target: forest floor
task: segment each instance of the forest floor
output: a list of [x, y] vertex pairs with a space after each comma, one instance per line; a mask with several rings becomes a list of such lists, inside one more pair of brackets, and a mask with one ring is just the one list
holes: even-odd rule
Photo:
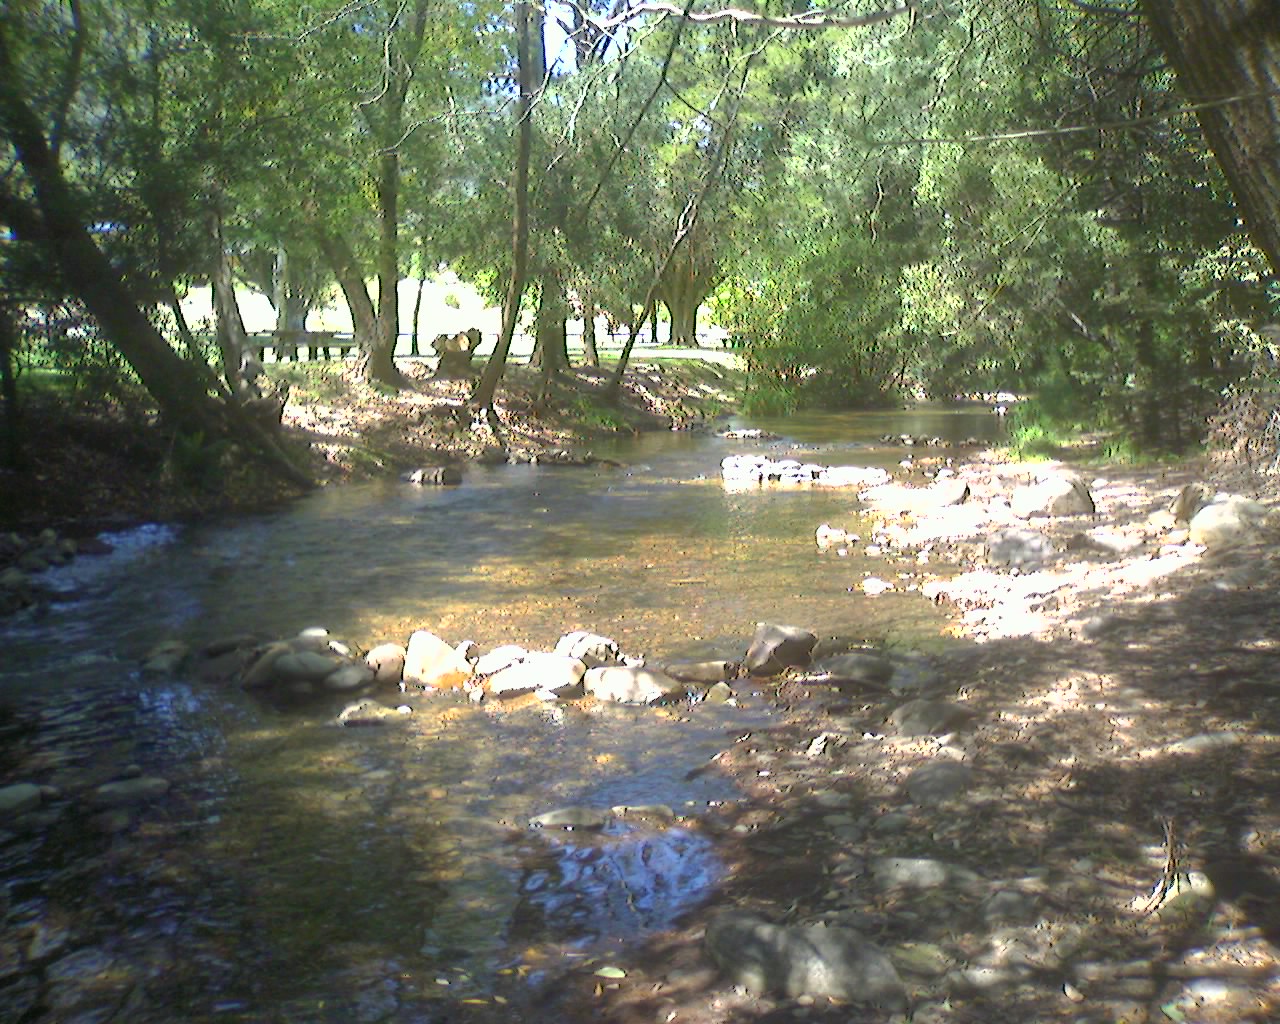
[[[592, 965], [550, 974], [543, 988], [511, 988], [506, 1003], [450, 1007], [450, 1020], [716, 1024], [859, 1023], [902, 1019], [843, 1000], [752, 996], [717, 974], [703, 953], [706, 922], [721, 908], [747, 909], [774, 923], [850, 925], [891, 953], [907, 986], [917, 1024], [1104, 1024], [1168, 1021], [1206, 1024], [1280, 1019], [1280, 561], [1270, 535], [1221, 555], [1190, 558], [1175, 573], [1124, 589], [1114, 580], [1158, 556], [1154, 543], [1084, 568], [1075, 584], [1042, 603], [1037, 630], [996, 636], [987, 620], [955, 612], [949, 647], [930, 658], [938, 687], [929, 692], [969, 711], [965, 724], [944, 735], [897, 736], [885, 721], [905, 697], [883, 688], [845, 689], [785, 682], [760, 688], [785, 711], [772, 730], [731, 737], [712, 767], [738, 779], [743, 796], [695, 825], [715, 836], [727, 873], [711, 905], [627, 955], [624, 978], [600, 978]], [[36, 404], [28, 409], [27, 434], [40, 456], [35, 470], [0, 477], [0, 526], [32, 531], [49, 525], [74, 535], [151, 519], [244, 512], [285, 496], [215, 445], [161, 443], [123, 413], [75, 413]], [[335, 482], [497, 455], [494, 438], [465, 412], [466, 382], [432, 380], [411, 367], [413, 388], [391, 396], [352, 381], [343, 367], [284, 368], [301, 400], [286, 408], [284, 427], [319, 479]], [[622, 430], [689, 425], [730, 408], [733, 376], [720, 367], [690, 364], [633, 370], [621, 410], [600, 402], [601, 376], [577, 370], [550, 411], [536, 406], [538, 379], [528, 370], [512, 370], [499, 397], [507, 459], [586, 459], [592, 438]], [[1106, 516], [1140, 518], [1167, 505], [1183, 483], [1210, 475], [1192, 462], [1181, 467], [1088, 469]], [[961, 791], [941, 801], [915, 799], [906, 787], [914, 771], [935, 764], [961, 764], [970, 772]]]

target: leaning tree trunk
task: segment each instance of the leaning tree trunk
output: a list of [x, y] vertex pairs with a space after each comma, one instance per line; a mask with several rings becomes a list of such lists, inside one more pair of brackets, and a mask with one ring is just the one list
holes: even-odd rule
[[1141, 7], [1176, 74], [1183, 91], [1193, 104], [1212, 104], [1199, 110], [1197, 115], [1208, 142], [1234, 194], [1235, 201], [1254, 244], [1264, 253], [1274, 271], [1280, 274], [1280, 11], [1275, 0], [1141, 0]]
[[376, 344], [377, 330], [377, 314], [349, 247], [344, 240], [317, 227], [315, 234], [318, 247], [333, 271], [345, 298], [352, 319], [354, 343], [363, 350], [369, 350]]
[[31, 108], [27, 105], [8, 48], [4, 22], [0, 18], [0, 124], [30, 184], [38, 213], [11, 196], [6, 196], [5, 219], [21, 239], [42, 244], [104, 334], [128, 362], [158, 406], [162, 415], [177, 429], [203, 432], [209, 437], [232, 435], [243, 441], [291, 481], [305, 488], [314, 485], [309, 476], [297, 467], [260, 425], [251, 422], [237, 406], [216, 399], [210, 392], [207, 370], [182, 358], [149, 320], [121, 274], [96, 244], [85, 225], [79, 202], [66, 180]]
[[211, 232], [215, 250], [212, 289], [214, 304], [216, 337], [222, 359], [224, 378], [233, 394], [242, 395], [246, 392], [249, 378], [246, 369], [248, 354], [247, 334], [235, 294], [232, 266], [223, 235], [221, 214], [215, 210], [210, 219]]

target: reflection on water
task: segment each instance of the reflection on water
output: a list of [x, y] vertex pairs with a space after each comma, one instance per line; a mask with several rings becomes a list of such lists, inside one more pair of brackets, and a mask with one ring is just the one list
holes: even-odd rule
[[448, 639], [549, 649], [564, 631], [586, 628], [612, 636], [627, 653], [670, 659], [740, 656], [757, 620], [780, 621], [851, 639], [921, 641], [939, 629], [936, 610], [907, 594], [864, 598], [856, 585], [875, 563], [817, 555], [812, 534], [819, 522], [857, 527], [852, 494], [821, 490], [726, 493], [717, 480], [721, 458], [750, 450], [832, 464], [891, 465], [904, 450], [879, 444], [881, 434], [991, 435], [997, 423], [989, 414], [939, 412], [800, 417], [764, 426], [789, 438], [761, 443], [662, 433], [599, 449], [627, 463], [626, 469], [472, 468], [459, 488], [421, 488], [392, 481], [325, 490], [271, 516], [180, 529], [152, 527], [113, 537], [114, 555], [82, 559], [51, 575], [63, 598], [43, 615], [4, 623], [5, 670], [0, 694], [32, 728], [5, 757], [6, 776], [55, 785], [73, 795], [127, 771], [163, 775], [175, 783], [169, 802], [130, 835], [148, 865], [109, 874], [117, 900], [95, 905], [54, 885], [76, 850], [120, 849], [70, 812], [48, 842], [0, 838], [0, 866], [13, 894], [92, 922], [91, 931], [130, 928], [135, 945], [180, 921], [196, 990], [187, 1019], [216, 1004], [246, 1010], [327, 993], [335, 970], [394, 961], [399, 979], [464, 964], [470, 990], [481, 991], [517, 948], [614, 941], [665, 926], [704, 897], [719, 873], [713, 847], [694, 827], [616, 828], [600, 836], [528, 834], [528, 818], [556, 807], [667, 804], [683, 815], [734, 794], [713, 773], [685, 776], [726, 745], [726, 733], [766, 714], [762, 709], [469, 705], [444, 697], [411, 699], [412, 713], [385, 729], [345, 730], [330, 725], [334, 708], [287, 714], [259, 706], [241, 693], [139, 677], [134, 666], [149, 646], [176, 637], [195, 645], [250, 631], [271, 638], [319, 624], [365, 648], [425, 627]]

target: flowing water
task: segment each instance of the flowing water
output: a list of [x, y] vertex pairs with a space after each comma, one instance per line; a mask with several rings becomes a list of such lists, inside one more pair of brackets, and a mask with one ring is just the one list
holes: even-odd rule
[[[924, 600], [897, 592], [866, 599], [856, 584], [877, 565], [859, 557], [819, 556], [812, 540], [817, 524], [856, 525], [851, 492], [812, 490], [725, 491], [717, 470], [724, 455], [750, 451], [828, 464], [893, 465], [905, 452], [876, 442], [882, 434], [992, 438], [998, 423], [986, 410], [923, 410], [906, 413], [808, 416], [757, 424], [786, 438], [755, 442], [684, 434], [651, 435], [596, 451], [619, 459], [624, 468], [472, 467], [460, 487], [435, 490], [389, 481], [326, 490], [273, 514], [221, 524], [143, 528], [108, 537], [113, 554], [79, 560], [50, 576], [61, 597], [42, 615], [2, 624], [0, 783], [23, 780], [59, 788], [27, 826], [0, 835], [9, 946], [0, 941], [0, 1017], [36, 1021], [90, 1018], [100, 1004], [129, 1020], [292, 1020], [426, 1020], [441, 1001], [489, 1000], [505, 983], [552, 975], [565, 957], [602, 957], [670, 923], [711, 895], [721, 870], [712, 842], [692, 824], [620, 819], [600, 834], [530, 832], [528, 818], [559, 806], [667, 805], [683, 817], [736, 795], [727, 779], [691, 771], [769, 713], [746, 693], [741, 707], [632, 708], [581, 703], [473, 705], [451, 696], [404, 696], [413, 710], [387, 729], [339, 729], [332, 707], [285, 711], [192, 679], [142, 679], [135, 666], [153, 645], [176, 637], [194, 646], [248, 632], [284, 637], [316, 624], [365, 648], [424, 627], [447, 639], [550, 649], [564, 631], [587, 628], [614, 638], [625, 652], [661, 660], [739, 657], [760, 619], [801, 625], [823, 635], [920, 647], [936, 636], [942, 619]], [[85, 806], [94, 784], [138, 773], [170, 779], [171, 793], [127, 824]]]

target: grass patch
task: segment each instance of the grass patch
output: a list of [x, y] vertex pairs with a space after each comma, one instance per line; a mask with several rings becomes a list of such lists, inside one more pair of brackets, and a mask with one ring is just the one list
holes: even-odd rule
[[630, 430], [627, 422], [617, 409], [588, 394], [578, 394], [570, 401], [568, 411], [570, 417], [584, 429], [605, 432], [622, 432]]

